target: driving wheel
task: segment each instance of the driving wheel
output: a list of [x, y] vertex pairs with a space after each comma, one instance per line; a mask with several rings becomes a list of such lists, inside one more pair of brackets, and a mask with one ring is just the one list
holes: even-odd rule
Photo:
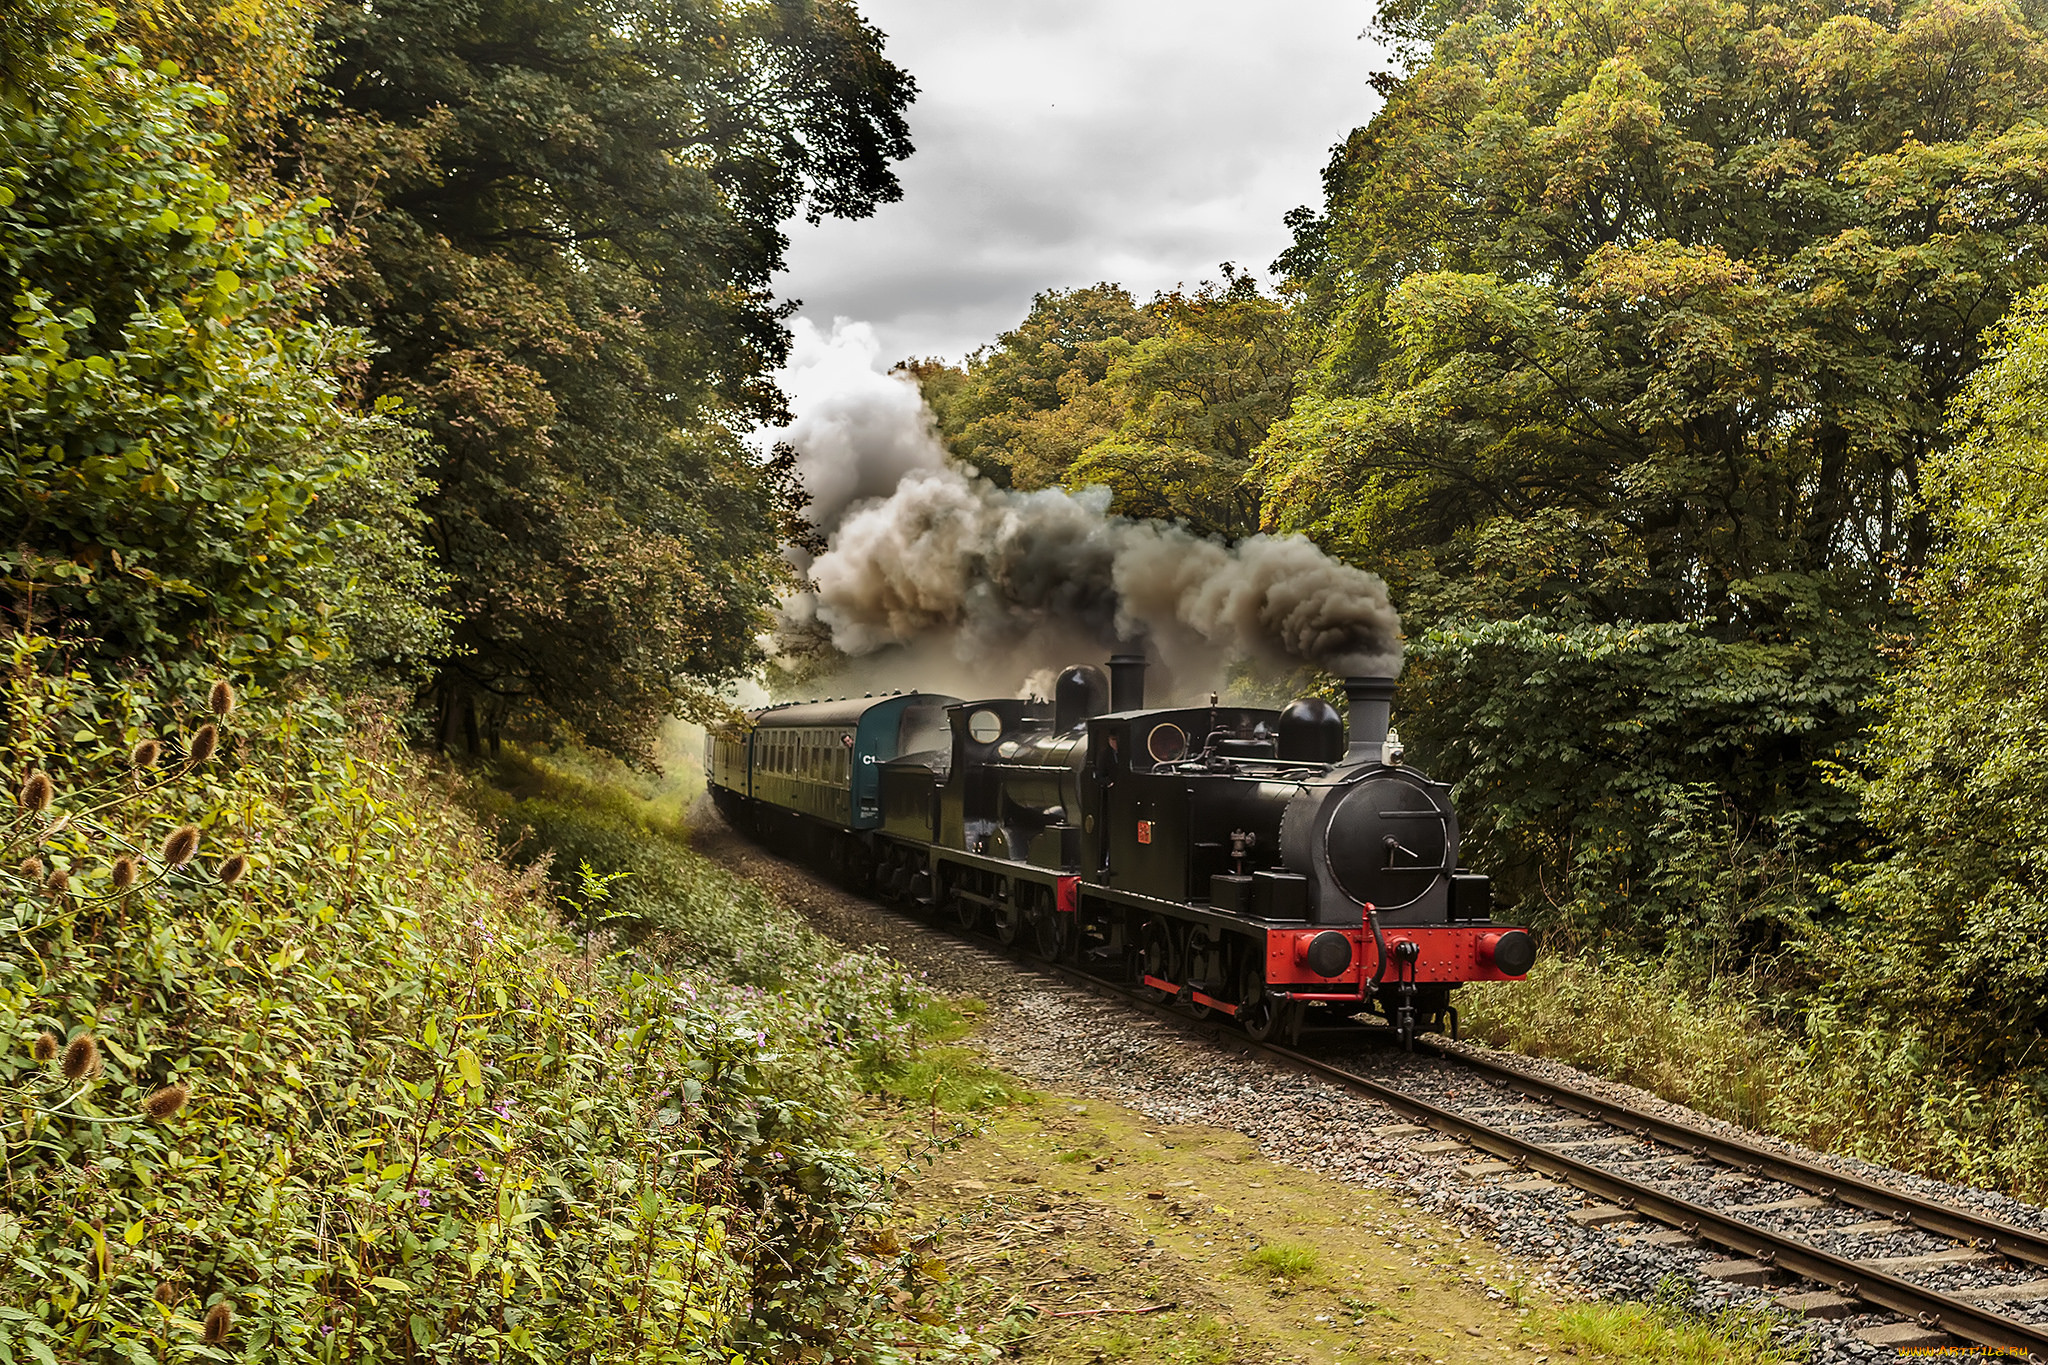
[[1048, 961], [1057, 962], [1067, 957], [1072, 945], [1074, 915], [1060, 913], [1052, 906], [1041, 903], [1033, 911], [1034, 944], [1038, 956]]
[[996, 936], [999, 942], [1007, 947], [1015, 945], [1022, 933], [1025, 910], [1012, 899], [1003, 899], [990, 909]]
[[1267, 992], [1262, 962], [1252, 961], [1246, 964], [1240, 975], [1238, 1021], [1253, 1041], [1266, 1042], [1278, 1036], [1282, 1028], [1287, 1002], [1277, 1001]]

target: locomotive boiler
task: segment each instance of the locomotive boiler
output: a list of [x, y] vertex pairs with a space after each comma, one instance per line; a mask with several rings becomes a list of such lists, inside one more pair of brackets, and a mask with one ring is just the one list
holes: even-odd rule
[[968, 700], [919, 692], [769, 707], [709, 736], [706, 767], [714, 800], [735, 825], [883, 896], [1054, 959], [1125, 974], [1155, 996], [1236, 1019], [1253, 1037], [1295, 1036], [1310, 1011], [1381, 1014], [1405, 1043], [1424, 1027], [1456, 1027], [1449, 992], [1463, 981], [1517, 979], [1533, 964], [1534, 944], [1525, 928], [1493, 921], [1489, 879], [1461, 868], [1458, 821], [1447, 788], [1407, 765], [1390, 724], [1393, 679], [1357, 677], [1344, 683], [1351, 726], [1325, 701], [1303, 698], [1280, 710], [1216, 705], [1146, 708], [1143, 656], [1117, 655], [1105, 674], [1089, 665], [1065, 670], [1049, 698]]

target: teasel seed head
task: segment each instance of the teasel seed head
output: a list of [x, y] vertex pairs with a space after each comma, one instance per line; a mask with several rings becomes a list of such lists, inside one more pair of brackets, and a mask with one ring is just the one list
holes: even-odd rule
[[209, 697], [209, 706], [216, 717], [224, 718], [231, 714], [237, 703], [237, 696], [231, 684], [225, 680], [220, 680], [213, 685]]
[[232, 1325], [233, 1317], [227, 1304], [221, 1303], [214, 1306], [207, 1314], [204, 1320], [202, 1339], [207, 1345], [218, 1345], [225, 1341]]
[[39, 769], [32, 772], [20, 788], [18, 799], [19, 804], [33, 812], [40, 813], [48, 810], [54, 798], [54, 784], [47, 773]]
[[31, 856], [22, 861], [17, 869], [18, 873], [23, 879], [33, 881], [42, 881], [46, 868], [39, 857]]
[[169, 868], [179, 868], [191, 861], [197, 851], [201, 833], [195, 825], [184, 825], [166, 837], [161, 850], [161, 861]]
[[159, 1121], [168, 1120], [184, 1107], [190, 1096], [190, 1088], [181, 1082], [154, 1090], [142, 1103], [142, 1109], [149, 1118]]
[[60, 896], [66, 893], [69, 887], [69, 872], [63, 868], [55, 868], [51, 872], [46, 883], [46, 891], [53, 896]]
[[146, 739], [139, 742], [131, 749], [130, 758], [131, 767], [138, 771], [150, 769], [156, 765], [161, 755], [161, 745], [156, 739]]
[[71, 1041], [64, 1051], [61, 1066], [62, 1073], [67, 1081], [76, 1081], [97, 1071], [102, 1063], [96, 1041], [90, 1034], [80, 1034]]
[[216, 726], [209, 722], [198, 729], [194, 734], [188, 747], [187, 758], [188, 764], [194, 766], [206, 763], [213, 757], [218, 745], [218, 731]]
[[110, 878], [113, 889], [117, 891], [125, 891], [134, 884], [138, 871], [137, 861], [133, 856], [125, 855], [114, 862]]
[[217, 874], [223, 885], [232, 886], [242, 879], [249, 869], [249, 859], [245, 854], [237, 853], [224, 860], [220, 865]]
[[46, 1030], [39, 1034], [32, 1045], [33, 1057], [40, 1063], [46, 1063], [56, 1058], [61, 1046], [59, 1039], [52, 1033]]
[[167, 1308], [173, 1307], [182, 1296], [174, 1282], [170, 1280], [166, 1280], [159, 1283], [154, 1292], [153, 1297], [157, 1303]]

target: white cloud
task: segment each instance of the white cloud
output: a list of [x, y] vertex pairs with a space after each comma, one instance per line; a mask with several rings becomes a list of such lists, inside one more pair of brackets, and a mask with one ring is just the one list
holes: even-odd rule
[[908, 115], [918, 152], [899, 168], [906, 197], [866, 220], [795, 227], [781, 293], [803, 299], [805, 316], [868, 318], [882, 356], [960, 355], [1019, 321], [1037, 291], [1116, 279], [1140, 295], [1213, 276], [1224, 259], [1261, 272], [1289, 242], [1281, 215], [1298, 204], [1321, 202], [1320, 175], [1331, 148], [1378, 106], [1366, 79], [1391, 61], [1362, 34], [1374, 8], [1367, 0], [1269, 0], [1259, 5], [1193, 0], [863, 0], [862, 11], [889, 36], [888, 55], [915, 75], [923, 93]]

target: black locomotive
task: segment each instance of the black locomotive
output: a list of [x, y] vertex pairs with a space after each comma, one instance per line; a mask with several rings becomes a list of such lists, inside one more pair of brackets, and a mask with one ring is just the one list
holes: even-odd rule
[[1533, 963], [1534, 943], [1525, 929], [1493, 922], [1489, 879], [1460, 869], [1458, 824], [1446, 787], [1405, 765], [1389, 724], [1392, 678], [1347, 679], [1351, 734], [1328, 702], [1300, 699], [1278, 711], [1220, 705], [1145, 709], [1143, 657], [1119, 654], [1100, 669], [1072, 667], [1059, 676], [1052, 699], [967, 700], [918, 692], [782, 705], [749, 714], [747, 727], [716, 727], [706, 743], [712, 797], [729, 822], [767, 843], [825, 866], [848, 882], [1052, 958], [1123, 970], [1152, 993], [1236, 1018], [1255, 1039], [1297, 1034], [1308, 1008], [1383, 1014], [1405, 1043], [1422, 1027], [1456, 1026], [1449, 992], [1460, 982], [1520, 978]]

